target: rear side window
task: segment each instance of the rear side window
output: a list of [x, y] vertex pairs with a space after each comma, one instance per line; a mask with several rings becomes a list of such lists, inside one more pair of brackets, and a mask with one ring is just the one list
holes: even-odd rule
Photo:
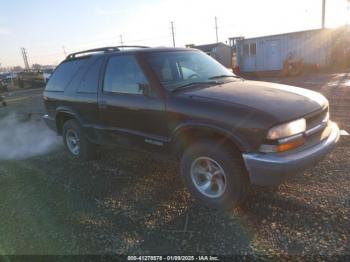
[[68, 61], [63, 63], [55, 70], [48, 83], [45, 90], [48, 91], [64, 91], [65, 88], [70, 82], [76, 74], [80, 68], [86, 61], [86, 59], [77, 59], [79, 60]]
[[101, 67], [103, 60], [104, 59], [100, 58], [95, 61], [92, 64], [85, 73], [81, 81], [80, 85], [78, 89], [78, 92], [83, 93], [97, 93], [97, 90], [100, 72]]

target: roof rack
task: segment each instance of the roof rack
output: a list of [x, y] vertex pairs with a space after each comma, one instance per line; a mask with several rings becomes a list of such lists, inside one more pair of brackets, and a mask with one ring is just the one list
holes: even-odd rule
[[150, 48], [146, 46], [135, 46], [123, 45], [123, 46], [105, 47], [101, 48], [91, 49], [83, 51], [81, 51], [69, 54], [66, 59], [72, 59], [76, 58], [77, 55], [79, 55], [87, 53], [103, 52], [104, 53], [111, 52], [120, 51], [120, 49], [127, 48]]

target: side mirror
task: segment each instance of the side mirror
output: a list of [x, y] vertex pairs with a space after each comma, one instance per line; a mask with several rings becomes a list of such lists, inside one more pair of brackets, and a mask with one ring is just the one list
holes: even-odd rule
[[139, 83], [138, 85], [139, 87], [139, 91], [145, 96], [153, 96], [153, 93], [151, 87], [147, 84], [143, 83]]

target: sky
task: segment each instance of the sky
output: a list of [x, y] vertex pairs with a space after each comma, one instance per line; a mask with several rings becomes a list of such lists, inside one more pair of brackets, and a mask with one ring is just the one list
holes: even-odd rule
[[[251, 37], [320, 28], [321, 20], [322, 0], [225, 0], [207, 1], [189, 0], [72, 0], [0, 0], [0, 62], [2, 67], [19, 65], [24, 66], [20, 48], [26, 48], [29, 64], [57, 64], [63, 60], [66, 53], [97, 47], [121, 45], [121, 34], [124, 45], [172, 46], [170, 22], [174, 20], [176, 46], [184, 46], [188, 44], [204, 44], [216, 42], [214, 18], [217, 15], [219, 40], [224, 43], [229, 37], [238, 36]], [[326, 27], [333, 27], [338, 26], [350, 21], [350, 15], [347, 9], [347, 0], [327, 0]]]

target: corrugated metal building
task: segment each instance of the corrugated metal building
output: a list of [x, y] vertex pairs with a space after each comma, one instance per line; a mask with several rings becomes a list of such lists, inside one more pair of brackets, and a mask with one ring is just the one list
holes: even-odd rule
[[275, 35], [251, 38], [247, 39], [241, 38], [229, 38], [232, 43], [234, 39], [236, 54], [236, 62], [242, 72], [272, 71], [281, 70], [283, 69], [283, 64], [287, 57], [291, 55], [295, 58], [303, 59], [305, 64], [317, 64], [320, 68], [325, 67], [329, 63], [333, 37], [335, 33], [330, 29], [315, 29], [317, 30], [312, 30]]
[[223, 65], [228, 68], [231, 68], [232, 64], [232, 48], [229, 46], [223, 43], [219, 42], [219, 43], [210, 44], [193, 46], [188, 46], [194, 48], [201, 50], [209, 55], [215, 59]]

